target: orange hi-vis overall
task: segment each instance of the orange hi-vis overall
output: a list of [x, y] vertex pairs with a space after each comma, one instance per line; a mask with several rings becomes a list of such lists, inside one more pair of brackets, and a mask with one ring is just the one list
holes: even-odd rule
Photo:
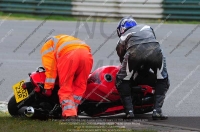
[[59, 84], [60, 88], [58, 92], [59, 99], [62, 106], [62, 116], [65, 117], [72, 116], [76, 116], [77, 114], [77, 107], [81, 100], [84, 93], [86, 89], [87, 81], [89, 75], [92, 68], [93, 63], [93, 59], [91, 53], [90, 47], [81, 40], [77, 38], [71, 36], [65, 35], [57, 35], [59, 36], [54, 36], [49, 38], [43, 46], [41, 50], [42, 58], [42, 63], [46, 71], [45, 73], [46, 77], [45, 83], [44, 86], [45, 89], [50, 89], [54, 88], [55, 81], [58, 76], [59, 80]]

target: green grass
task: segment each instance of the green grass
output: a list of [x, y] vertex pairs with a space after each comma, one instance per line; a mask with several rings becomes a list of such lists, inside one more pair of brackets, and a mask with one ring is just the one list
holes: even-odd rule
[[77, 18], [70, 16], [60, 16], [50, 15], [52, 16], [48, 15], [35, 15], [27, 14], [13, 13], [9, 15], [9, 13], [6, 13], [0, 12], [0, 19], [4, 19], [6, 18], [8, 20], [45, 20], [43, 19], [48, 18], [48, 20], [52, 20], [63, 21], [76, 21], [77, 19]]
[[186, 21], [180, 20], [171, 20], [157, 19], [137, 19], [137, 22], [140, 23], [156, 23], [171, 24], [200, 24], [200, 22], [198, 21], [192, 21], [194, 20], [190, 21], [186, 20], [188, 21], [184, 20]]
[[119, 128], [114, 125], [97, 125], [91, 124], [84, 122], [70, 122], [59, 120], [54, 121], [50, 120], [46, 121], [35, 120], [27, 118], [17, 118], [11, 117], [8, 113], [4, 113], [0, 112], [0, 132], [43, 132], [70, 132], [71, 129], [71, 132], [86, 132], [90, 131], [95, 132], [108, 132], [109, 130], [113, 132], [156, 132], [152, 130], [128, 130], [124, 128]]
[[[0, 19], [15, 20], [43, 20], [46, 18], [48, 18], [48, 19], [47, 20], [65, 21], [76, 21], [81, 18], [79, 17], [67, 16], [63, 16], [53, 15], [49, 17], [49, 19], [48, 16], [49, 15], [36, 15], [26, 14], [12, 13], [9, 17], [9, 13], [6, 13], [0, 12]], [[198, 21], [192, 21], [174, 20], [170, 20], [164, 21], [164, 19], [137, 19], [137, 22], [140, 23], [159, 23], [164, 22], [164, 24], [200, 24], [200, 22]], [[98, 17], [97, 22], [117, 22], [121, 19], [107, 18], [107, 17], [105, 18], [99, 18]], [[92, 18], [87, 21], [92, 21], [97, 18], [91, 17]], [[85, 17], [84, 19], [83, 17], [83, 21], [87, 19], [89, 17]]]
[[156, 21], [159, 22], [157, 23], [165, 21], [163, 22], [166, 24], [200, 24], [200, 22], [198, 21], [190, 20], [192, 21], [187, 20], [183, 21], [184, 20], [165, 20], [167, 21], [161, 20], [160, 19]]

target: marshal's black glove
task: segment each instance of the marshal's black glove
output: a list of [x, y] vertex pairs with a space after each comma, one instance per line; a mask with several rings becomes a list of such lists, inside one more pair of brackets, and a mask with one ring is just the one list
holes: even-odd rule
[[43, 84], [38, 84], [38, 88], [37, 86], [34, 90], [35, 90], [35, 92], [41, 93], [46, 96], [48, 97], [52, 95], [52, 89], [45, 89]]

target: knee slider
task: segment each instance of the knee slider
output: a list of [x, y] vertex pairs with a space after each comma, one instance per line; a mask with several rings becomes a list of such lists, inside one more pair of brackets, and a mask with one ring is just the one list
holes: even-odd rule
[[164, 79], [158, 79], [156, 85], [156, 86], [155, 89], [156, 87], [155, 91], [157, 95], [165, 95], [169, 88], [170, 84], [168, 77]]
[[123, 79], [116, 78], [116, 83], [115, 84], [118, 91], [121, 97], [122, 96], [130, 96], [131, 94], [131, 92], [130, 81], [126, 80], [121, 80]]

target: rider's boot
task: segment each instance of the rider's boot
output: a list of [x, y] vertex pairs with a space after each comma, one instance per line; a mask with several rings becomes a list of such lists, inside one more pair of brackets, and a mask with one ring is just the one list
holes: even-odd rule
[[164, 79], [157, 79], [156, 85], [155, 87], [155, 91], [154, 108], [153, 112], [152, 117], [154, 120], [159, 119], [164, 120], [168, 118], [166, 115], [163, 115], [162, 111], [161, 107], [162, 108], [164, 101], [166, 93], [167, 92], [170, 85], [170, 83], [168, 77]]
[[116, 87], [120, 95], [124, 108], [126, 115], [126, 117], [124, 118], [129, 119], [134, 118], [133, 104], [132, 102], [131, 91], [130, 82], [129, 80], [125, 80], [119, 79], [117, 76], [116, 81]]
[[126, 119], [130, 119], [134, 118], [134, 113], [132, 101], [132, 97], [130, 96], [125, 96], [121, 98], [122, 100], [126, 115], [125, 117]]
[[154, 108], [152, 116], [153, 120], [159, 120], [157, 119], [164, 120], [168, 119], [168, 116], [167, 115], [163, 115], [161, 107], [162, 107], [164, 100], [165, 96], [163, 95], [156, 95], [155, 97], [155, 101]]

